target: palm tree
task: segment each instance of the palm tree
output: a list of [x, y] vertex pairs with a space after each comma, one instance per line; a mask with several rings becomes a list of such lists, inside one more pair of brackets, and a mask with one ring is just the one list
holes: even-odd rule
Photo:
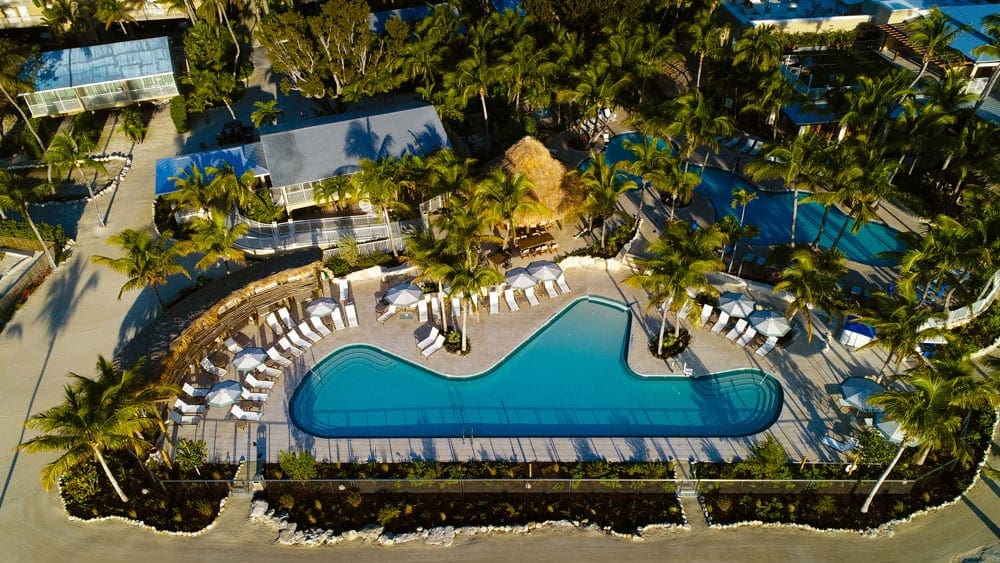
[[488, 265], [476, 264], [472, 265], [466, 264], [455, 268], [448, 274], [448, 282], [453, 293], [458, 292], [461, 296], [463, 304], [462, 310], [461, 349], [463, 353], [467, 350], [467, 322], [469, 310], [477, 305], [471, 298], [472, 295], [480, 293], [484, 289], [497, 284], [503, 281], [503, 276], [494, 268]]
[[786, 310], [786, 317], [789, 321], [796, 313], [800, 313], [804, 319], [807, 331], [807, 341], [811, 342], [814, 324], [811, 309], [818, 306], [831, 315], [840, 308], [838, 297], [841, 291], [838, 285], [838, 280], [847, 273], [843, 254], [836, 250], [823, 254], [817, 252], [810, 248], [800, 248], [793, 252], [790, 264], [782, 272], [782, 278], [774, 287], [774, 293], [784, 291], [789, 292], [793, 297]]
[[[448, 247], [445, 242], [436, 240], [430, 230], [419, 230], [408, 233], [406, 238], [407, 256], [406, 261], [418, 267], [421, 273], [417, 276], [418, 280], [424, 280], [437, 284], [439, 295], [444, 296], [444, 284], [450, 280], [459, 261], [457, 257], [448, 253]], [[442, 331], [448, 333], [448, 325], [447, 300], [442, 299]]]
[[46, 258], [52, 268], [56, 268], [56, 263], [29, 212], [29, 206], [37, 197], [42, 186], [34, 190], [30, 189], [24, 179], [15, 173], [5, 170], [0, 170], [0, 209], [11, 210], [17, 208], [29, 225], [37, 239]]
[[[486, 101], [490, 87], [496, 83], [498, 78], [498, 69], [483, 42], [479, 41], [471, 41], [468, 47], [468, 56], [459, 62], [454, 73], [450, 75], [450, 84], [461, 93], [461, 98], [465, 100], [477, 95], [481, 104], [486, 143], [488, 152], [490, 139], [488, 115]], [[483, 33], [479, 25], [471, 32], [475, 38]]]
[[665, 126], [665, 134], [672, 136], [684, 136], [683, 148], [685, 156], [684, 172], [688, 172], [691, 158], [698, 147], [703, 146], [708, 148], [702, 164], [707, 165], [712, 152], [717, 152], [719, 148], [717, 137], [730, 134], [734, 129], [732, 119], [728, 116], [714, 114], [700, 91], [695, 90], [679, 98], [672, 105], [671, 122]]
[[548, 211], [546, 207], [534, 199], [533, 184], [524, 174], [517, 174], [509, 177], [501, 168], [496, 168], [490, 174], [477, 188], [477, 196], [483, 199], [487, 207], [491, 209], [492, 214], [502, 219], [507, 225], [506, 246], [513, 249], [514, 240], [515, 216], [533, 213], [544, 213]]
[[879, 78], [859, 76], [856, 88], [847, 89], [843, 95], [844, 99], [848, 106], [848, 111], [840, 118], [841, 130], [837, 138], [843, 138], [850, 128], [867, 139], [872, 138], [876, 127], [880, 122], [885, 124], [884, 132], [887, 132], [892, 113], [902, 99], [913, 91], [905, 84], [906, 76], [902, 71], [892, 71]]
[[108, 30], [113, 24], [118, 23], [123, 34], [127, 36], [128, 34], [125, 22], [136, 22], [135, 18], [127, 11], [126, 4], [118, 0], [94, 0], [94, 15], [105, 24], [105, 29]]
[[625, 148], [635, 156], [635, 160], [624, 165], [625, 169], [641, 177], [643, 191], [647, 187], [652, 187], [655, 194], [666, 193], [671, 194], [671, 203], [669, 219], [673, 221], [677, 199], [683, 200], [690, 196], [691, 191], [700, 183], [700, 179], [696, 174], [682, 173], [679, 160], [672, 153], [665, 141], [646, 135], [641, 143], [626, 141]]
[[[16, 94], [30, 92], [34, 89], [30, 82], [25, 78], [26, 70], [35, 70], [26, 68], [27, 58], [21, 46], [5, 39], [0, 39], [0, 91], [6, 99], [8, 103], [18, 114], [38, 145], [38, 151], [45, 151], [45, 145], [31, 121], [11, 93]], [[51, 164], [47, 169], [47, 183], [52, 186]]]
[[586, 190], [587, 195], [584, 201], [574, 214], [586, 215], [591, 223], [595, 217], [601, 220], [600, 248], [604, 250], [605, 244], [607, 220], [618, 211], [618, 200], [621, 194], [637, 186], [629, 176], [620, 172], [623, 167], [622, 163], [609, 164], [605, 158], [604, 153], [591, 152], [591, 166], [582, 172], [576, 172]]
[[[246, 206], [254, 199], [258, 197], [254, 190], [257, 181], [252, 170], [247, 170], [241, 175], [237, 174], [232, 164], [228, 162], [224, 162], [219, 165], [206, 167], [205, 173], [211, 180], [208, 188], [211, 199], [210, 200], [211, 209], [227, 215], [232, 210], [233, 206]], [[269, 192], [262, 197], [270, 197]]]
[[54, 168], [61, 173], [67, 173], [67, 180], [72, 172], [76, 171], [85, 185], [90, 196], [94, 203], [100, 225], [104, 228], [105, 222], [94, 195], [92, 183], [84, 178], [84, 169], [91, 169], [104, 174], [108, 174], [106, 166], [91, 154], [96, 148], [96, 144], [84, 135], [74, 135], [64, 132], [55, 135], [44, 155], [45, 160]]
[[785, 47], [787, 36], [779, 31], [772, 25], [762, 25], [746, 28], [734, 46], [733, 66], [740, 66], [745, 65], [753, 72], [769, 72], [779, 68]]
[[854, 178], [854, 183], [848, 187], [846, 201], [849, 207], [849, 212], [830, 249], [836, 249], [850, 223], [851, 233], [857, 233], [866, 224], [877, 219], [879, 206], [882, 201], [890, 198], [897, 192], [890, 182], [899, 164], [884, 158], [881, 147], [859, 144], [857, 148], [857, 164], [862, 173]]
[[796, 227], [800, 190], [813, 191], [827, 169], [826, 164], [823, 159], [823, 141], [815, 132], [809, 131], [794, 138], [789, 147], [776, 146], [767, 152], [765, 158], [748, 163], [745, 169], [756, 182], [765, 179], [781, 179], [787, 189], [791, 189], [793, 193], [793, 203], [790, 233], [790, 243], [794, 248], [796, 236]]
[[389, 242], [394, 256], [398, 258], [398, 251], [396, 241], [393, 235], [389, 214], [389, 210], [405, 210], [408, 206], [403, 202], [399, 200], [400, 186], [395, 173], [398, 161], [391, 159], [383, 159], [377, 162], [369, 159], [362, 159], [359, 163], [359, 171], [350, 177], [358, 198], [368, 200], [378, 211], [385, 225]]
[[266, 123], [276, 124], [279, 116], [283, 115], [283, 110], [278, 106], [278, 102], [275, 98], [274, 100], [261, 101], [259, 100], [254, 102], [253, 107], [255, 108], [250, 117], [255, 127], [259, 128]]
[[739, 232], [741, 236], [736, 239], [732, 253], [732, 257], [727, 271], [731, 271], [737, 252], [736, 246], [742, 238], [745, 222], [745, 216], [748, 205], [757, 198], [757, 194], [756, 190], [746, 190], [741, 188], [737, 188], [732, 191], [731, 209], [740, 208], [740, 215], [738, 224], [739, 228], [737, 232]]
[[202, 12], [201, 15], [205, 20], [211, 23], [217, 23], [221, 22], [225, 24], [235, 49], [233, 69], [232, 74], [234, 81], [238, 75], [241, 52], [240, 43], [235, 33], [227, 12], [230, 5], [230, 0], [202, 0], [198, 8]]
[[227, 225], [226, 217], [222, 214], [211, 212], [208, 217], [197, 217], [193, 220], [190, 251], [204, 254], [194, 265], [204, 272], [222, 260], [228, 276], [230, 272], [230, 262], [242, 265], [246, 262], [244, 252], [236, 247], [238, 240], [248, 232], [249, 228], [246, 223], [236, 223], [231, 226]]
[[779, 127], [779, 112], [784, 107], [805, 99], [805, 96], [799, 93], [792, 82], [779, 70], [773, 70], [760, 79], [756, 89], [752, 89], [745, 97], [746, 103], [740, 112], [758, 112], [766, 116], [765, 121], [771, 126], [772, 134], [772, 140], [776, 140]]
[[447, 205], [447, 213], [438, 216], [437, 227], [444, 233], [443, 242], [446, 255], [455, 257], [456, 263], [467, 269], [472, 269], [480, 263], [483, 256], [482, 249], [485, 243], [504, 241], [488, 232], [489, 226], [503, 219], [494, 215], [491, 209], [485, 206], [485, 202], [480, 198], [461, 193], [457, 193], [452, 196]]
[[[706, 292], [715, 293], [714, 289], [708, 281], [706, 274], [723, 270], [723, 265], [715, 250], [725, 243], [725, 235], [714, 226], [707, 228], [693, 229], [687, 221], [680, 220], [667, 223], [659, 239], [650, 244], [647, 250], [649, 257], [636, 260], [638, 272], [623, 280], [626, 285], [646, 290], [650, 295], [650, 306], [662, 305], [657, 352], [661, 351], [663, 347], [667, 313], [669, 309], [678, 311], [691, 301], [690, 293]], [[675, 320], [674, 337], [680, 336], [680, 318]]]
[[957, 453], [962, 453], [961, 441], [957, 438], [962, 419], [953, 407], [956, 387], [955, 380], [947, 380], [931, 371], [914, 377], [908, 381], [912, 388], [904, 391], [889, 391], [871, 396], [869, 403], [882, 407], [885, 419], [897, 422], [904, 433], [895, 456], [873, 487], [861, 508], [861, 513], [867, 513], [872, 501], [908, 446], [917, 445], [920, 458], [917, 464], [922, 465], [931, 450], [946, 447]]
[[195, 163], [183, 171], [178, 176], [170, 177], [169, 180], [174, 182], [175, 191], [169, 193], [164, 196], [168, 201], [175, 204], [180, 208], [193, 213], [202, 214], [214, 208], [215, 196], [211, 176], [205, 172]]
[[91, 256], [95, 263], [106, 265], [129, 278], [121, 288], [118, 296], [120, 300], [124, 292], [142, 288], [147, 286], [152, 289], [161, 310], [166, 309], [157, 287], [166, 283], [169, 276], [179, 274], [191, 278], [186, 269], [177, 260], [187, 249], [182, 245], [169, 245], [171, 233], [167, 232], [160, 234], [155, 240], [149, 232], [130, 229], [126, 229], [108, 238], [108, 244], [119, 247], [123, 255], [117, 259], [99, 255]]
[[948, 49], [960, 30], [949, 23], [949, 18], [942, 13], [939, 8], [934, 7], [922, 17], [908, 22], [909, 40], [918, 52], [922, 51], [921, 55], [922, 63], [920, 70], [910, 85], [910, 89], [914, 88], [925, 73], [931, 62]]
[[40, 435], [19, 445], [18, 449], [30, 452], [61, 451], [61, 455], [44, 467], [41, 476], [43, 487], [49, 489], [73, 468], [91, 459], [97, 460], [122, 502], [130, 502], [105, 460], [105, 454], [127, 450], [138, 456], [144, 456], [152, 446], [150, 439], [155, 431], [165, 431], [162, 419], [158, 416], [161, 404], [177, 390], [170, 387], [145, 381], [139, 374], [139, 366], [118, 373], [111, 362], [100, 356], [97, 363], [98, 376], [94, 379], [70, 373], [76, 384], [64, 387], [64, 402], [43, 412], [34, 414], [25, 424], [29, 429], [40, 431]]
[[710, 8], [702, 11], [695, 15], [694, 19], [680, 28], [689, 40], [689, 53], [696, 55], [698, 62], [695, 89], [700, 92], [700, 86], [704, 59], [718, 51], [722, 48], [723, 38], [729, 32], [727, 27], [714, 24], [711, 20], [713, 11], [717, 3], [713, 3]]
[[892, 296], [881, 291], [873, 294], [874, 305], [869, 309], [858, 311], [860, 322], [872, 325], [877, 338], [859, 348], [859, 350], [875, 347], [883, 348], [888, 354], [878, 374], [879, 383], [883, 379], [886, 368], [893, 360], [897, 364], [901, 361], [918, 355], [918, 344], [943, 337], [948, 338], [951, 334], [932, 321], [941, 321], [943, 315], [935, 312], [919, 303], [912, 289], [904, 285], [900, 285]]

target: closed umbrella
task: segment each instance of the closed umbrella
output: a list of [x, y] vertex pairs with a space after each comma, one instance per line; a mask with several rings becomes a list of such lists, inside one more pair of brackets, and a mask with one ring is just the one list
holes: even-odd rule
[[884, 414], [878, 414], [875, 418], [875, 426], [885, 437], [888, 441], [899, 444], [905, 439], [905, 434], [897, 421], [885, 419]]
[[233, 404], [240, 399], [243, 391], [242, 386], [238, 381], [231, 380], [227, 380], [213, 386], [206, 397], [206, 404], [211, 407], [227, 407]]
[[531, 275], [526, 268], [519, 267], [507, 271], [505, 275], [505, 281], [508, 286], [515, 289], [523, 290], [537, 285], [538, 281], [533, 277]]
[[886, 388], [870, 379], [859, 377], [848, 377], [841, 385], [842, 397], [839, 404], [867, 412], [880, 412], [882, 408], [875, 405], [869, 405], [868, 400], [872, 395], [884, 392]]
[[249, 347], [237, 352], [232, 363], [234, 367], [237, 371], [250, 371], [265, 363], [267, 356], [265, 350], [259, 347]]
[[385, 301], [392, 305], [400, 307], [409, 307], [414, 305], [421, 299], [423, 292], [421, 288], [416, 284], [401, 284], [393, 287], [388, 290], [385, 296]]
[[787, 334], [791, 328], [786, 318], [771, 311], [757, 311], [749, 315], [748, 319], [752, 326], [761, 334], [768, 337], [781, 337]]
[[322, 298], [313, 299], [306, 307], [307, 314], [312, 317], [322, 317], [332, 315], [338, 308], [337, 302], [334, 299], [326, 297], [320, 297]]
[[744, 294], [736, 292], [725, 292], [720, 297], [718, 301], [718, 308], [722, 311], [726, 312], [730, 317], [739, 318], [744, 318], [751, 314], [755, 310], [756, 302], [751, 298]]
[[530, 263], [527, 267], [528, 273], [534, 278], [539, 281], [556, 281], [562, 273], [562, 269], [556, 263], [546, 260], [541, 260]]

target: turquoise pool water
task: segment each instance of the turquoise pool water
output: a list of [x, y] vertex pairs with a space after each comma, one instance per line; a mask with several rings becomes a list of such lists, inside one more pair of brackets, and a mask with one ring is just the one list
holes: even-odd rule
[[[330, 438], [455, 437], [474, 435], [480, 437], [725, 437], [750, 435], [764, 430], [775, 422], [783, 402], [783, 390], [776, 380], [757, 369], [738, 370], [696, 379], [677, 377], [643, 378], [630, 371], [625, 361], [631, 313], [620, 306], [582, 297], [565, 309], [496, 367], [474, 378], [448, 378], [368, 345], [350, 345], [336, 350], [320, 361], [299, 385], [289, 408], [295, 425], [313, 435]], [[484, 340], [473, 345], [489, 346]]]

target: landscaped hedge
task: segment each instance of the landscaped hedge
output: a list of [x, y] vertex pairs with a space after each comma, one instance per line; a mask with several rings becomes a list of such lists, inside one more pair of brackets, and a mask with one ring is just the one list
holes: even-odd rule
[[[487, 461], [449, 462], [417, 461], [401, 463], [371, 462], [365, 463], [316, 463], [316, 479], [439, 479], [445, 480], [462, 479], [594, 479], [617, 478], [646, 479], [671, 479], [674, 474], [672, 464], [663, 462], [620, 462], [594, 461], [572, 462], [532, 462]], [[289, 477], [279, 464], [265, 464], [264, 477], [270, 479], [280, 479]]]
[[[36, 251], [41, 250], [34, 233], [27, 222], [10, 219], [0, 220], [0, 246]], [[43, 240], [54, 243], [57, 255], [61, 252], [69, 239], [61, 225], [53, 225], [46, 223], [35, 223]]]

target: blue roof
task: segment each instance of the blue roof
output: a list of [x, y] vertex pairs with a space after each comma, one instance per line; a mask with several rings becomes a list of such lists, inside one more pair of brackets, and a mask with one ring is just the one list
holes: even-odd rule
[[177, 157], [158, 159], [156, 165], [155, 196], [159, 196], [176, 191], [174, 178], [186, 175], [193, 164], [203, 171], [208, 167], [218, 167], [225, 163], [232, 165], [237, 175], [242, 175], [248, 171], [252, 171], [258, 176], [268, 172], [257, 164], [253, 156], [255, 145], [242, 146], [196, 153]]
[[949, 6], [940, 8], [941, 12], [951, 19], [956, 27], [967, 26], [971, 29], [960, 31], [950, 45], [954, 49], [960, 51], [967, 59], [978, 62], [999, 62], [998, 57], [978, 56], [972, 52], [975, 47], [988, 44], [989, 39], [984, 30], [982, 22], [984, 17], [994, 14], [1000, 14], [1000, 8], [994, 5], [967, 5], [965, 6]]
[[35, 80], [35, 91], [42, 91], [151, 76], [173, 72], [168, 37], [158, 37], [101, 45], [97, 45], [42, 53], [39, 58], [39, 65]]
[[792, 104], [794, 105], [783, 106], [781, 111], [797, 126], [832, 123], [838, 121], [837, 117], [834, 113], [814, 105], [806, 107], [800, 104]]
[[493, 4], [496, 11], [497, 12], [502, 14], [505, 10], [515, 10], [518, 14], [523, 15], [527, 14], [521, 6], [521, 0], [493, 0]]
[[375, 12], [369, 13], [369, 29], [374, 32], [380, 34], [385, 32], [385, 26], [388, 21], [393, 18], [400, 19], [408, 23], [413, 23], [431, 15], [433, 7], [424, 5], [408, 8]]

